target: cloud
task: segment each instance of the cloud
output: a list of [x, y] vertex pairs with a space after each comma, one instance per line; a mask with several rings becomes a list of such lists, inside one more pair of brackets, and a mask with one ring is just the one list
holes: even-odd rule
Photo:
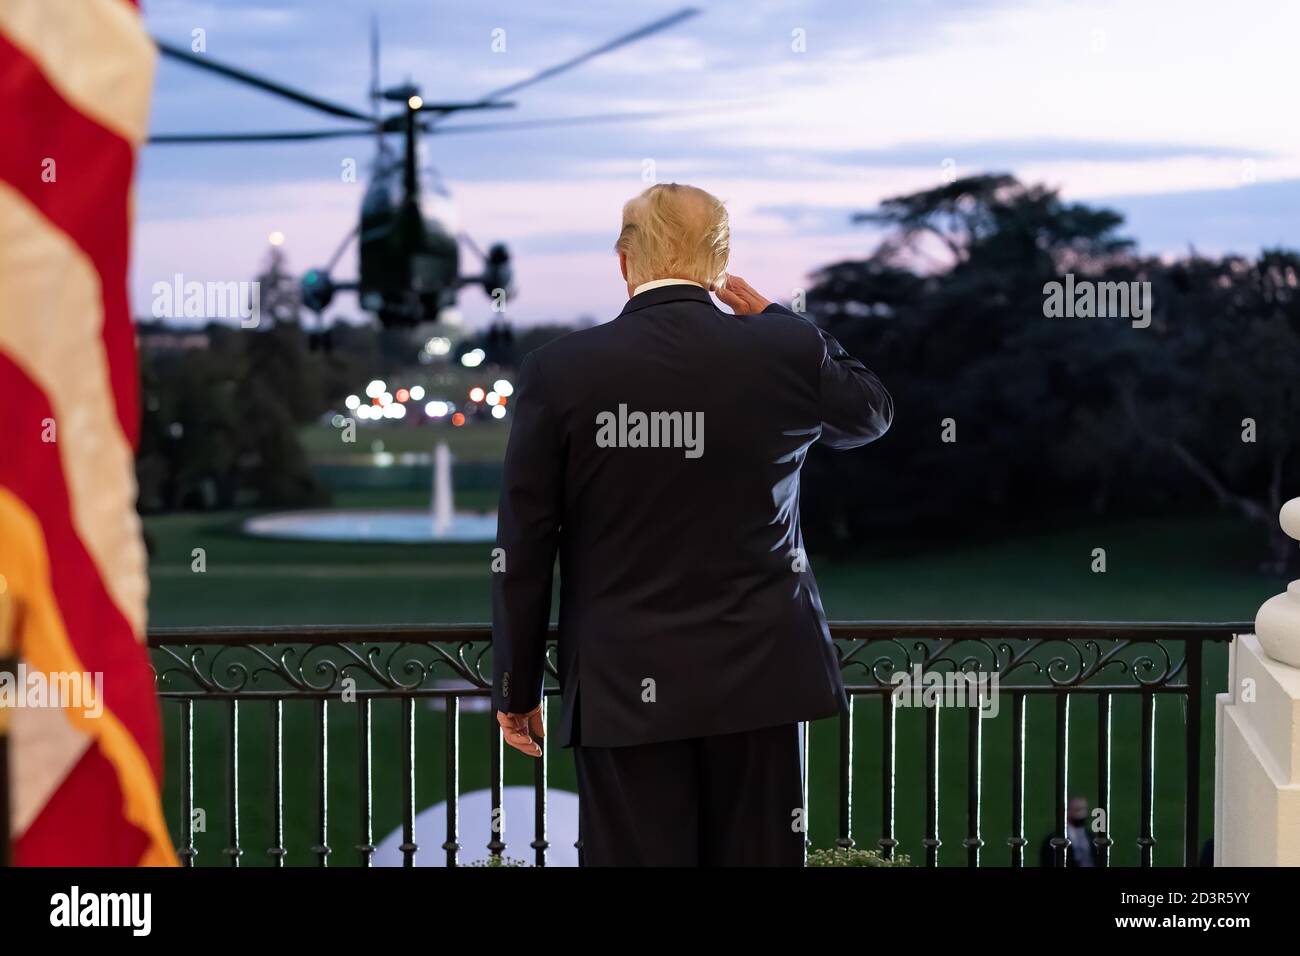
[[[832, 259], [865, 254], [874, 238], [847, 218], [891, 196], [938, 185], [951, 158], [959, 175], [996, 170], [1057, 187], [1069, 199], [1109, 204], [1131, 214], [1130, 232], [1144, 245], [1248, 248], [1291, 236], [1283, 210], [1300, 175], [1300, 128], [1276, 120], [1290, 114], [1290, 38], [1300, 27], [1300, 9], [1243, 0], [1227, 11], [1210, 0], [1065, 4], [1043, 0], [947, 0], [886, 4], [833, 0], [724, 0], [689, 22], [521, 93], [514, 113], [461, 117], [456, 123], [667, 109], [673, 115], [636, 122], [424, 138], [425, 156], [451, 186], [464, 226], [480, 244], [501, 239], [515, 250], [523, 294], [514, 309], [521, 321], [611, 310], [623, 295], [607, 251], [622, 202], [642, 188], [648, 160], [658, 181], [694, 181], [728, 200], [736, 233], [737, 267], [784, 289]], [[212, 271], [214, 278], [248, 278], [261, 260], [267, 232], [284, 230], [295, 268], [324, 261], [356, 221], [374, 144], [366, 138], [302, 144], [145, 149], [139, 179], [135, 276]], [[427, 98], [472, 98], [678, 8], [676, 0], [640, 5], [393, 0], [378, 6], [384, 82], [418, 81]], [[367, 110], [369, 5], [340, 1], [284, 6], [250, 0], [176, 0], [144, 7], [152, 30], [181, 43], [195, 27], [206, 28], [211, 56]], [[153, 129], [168, 131], [320, 128], [346, 124], [172, 62], [159, 70]], [[346, 160], [358, 163], [362, 182], [344, 183], [339, 171]], [[494, 29], [506, 30], [506, 51], [492, 51]], [[806, 53], [791, 48], [795, 31], [803, 31]], [[1239, 188], [1247, 167], [1257, 184]], [[468, 292], [466, 314], [479, 314]]]
[[950, 158], [966, 167], [992, 169], [1011, 168], [1028, 163], [1080, 161], [1101, 162], [1141, 162], [1190, 157], [1215, 158], [1269, 158], [1257, 151], [1235, 146], [1193, 143], [1040, 138], [1014, 140], [909, 142], [871, 149], [828, 152], [821, 156], [828, 163], [861, 166], [884, 166], [937, 165]]
[[1266, 247], [1300, 248], [1300, 221], [1293, 212], [1300, 207], [1300, 178], [1276, 182], [1244, 183], [1228, 188], [1192, 190], [1170, 193], [1099, 197], [1098, 202], [1122, 211], [1127, 221], [1126, 232], [1142, 236], [1145, 252], [1184, 253], [1192, 246], [1203, 254], [1216, 255], [1233, 252], [1251, 255]]

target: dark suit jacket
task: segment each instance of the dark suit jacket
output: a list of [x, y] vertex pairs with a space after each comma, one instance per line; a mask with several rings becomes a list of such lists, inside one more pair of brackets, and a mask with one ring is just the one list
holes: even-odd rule
[[[505, 570], [493, 575], [494, 706], [509, 713], [529, 712], [540, 700], [556, 552], [561, 570], [558, 663], [563, 702], [559, 736], [561, 745], [618, 746], [731, 733], [835, 715], [846, 701], [816, 583], [804, 557], [799, 518], [800, 469], [810, 445], [819, 439], [835, 448], [855, 448], [884, 434], [892, 419], [892, 401], [876, 376], [809, 321], [778, 305], [744, 318], [722, 312], [700, 287], [674, 284], [640, 293], [609, 323], [568, 335], [529, 353], [520, 370], [500, 498], [497, 546], [504, 550]], [[616, 416], [633, 412], [703, 413], [702, 454], [679, 447], [600, 447], [601, 417]], [[626, 427], [627, 446], [638, 437]]]
[[[1096, 849], [1090, 845], [1085, 847], [1080, 847], [1073, 841], [1066, 851], [1066, 866], [1071, 868], [1088, 867], [1096, 867]], [[1056, 863], [1055, 849], [1052, 845], [1053, 836], [1049, 834], [1043, 840], [1040, 845], [1040, 866], [1046, 868], [1055, 867]]]

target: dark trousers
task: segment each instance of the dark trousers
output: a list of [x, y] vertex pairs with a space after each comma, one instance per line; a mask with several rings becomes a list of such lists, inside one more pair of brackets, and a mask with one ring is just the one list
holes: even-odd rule
[[799, 725], [793, 724], [733, 734], [622, 747], [574, 747], [579, 795], [580, 864], [584, 866], [802, 866], [805, 842]]

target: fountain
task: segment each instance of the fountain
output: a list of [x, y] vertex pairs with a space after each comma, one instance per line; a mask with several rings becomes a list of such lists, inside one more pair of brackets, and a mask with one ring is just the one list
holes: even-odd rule
[[454, 522], [454, 510], [452, 502], [451, 467], [451, 455], [447, 442], [439, 442], [435, 449], [434, 460], [432, 504], [433, 534], [435, 539], [444, 538]]
[[245, 521], [244, 530], [251, 535], [280, 539], [380, 543], [479, 542], [495, 540], [496, 532], [496, 513], [455, 512], [451, 474], [452, 455], [446, 442], [438, 442], [432, 457], [432, 495], [429, 509], [342, 510], [338, 509], [285, 512], [258, 516]]

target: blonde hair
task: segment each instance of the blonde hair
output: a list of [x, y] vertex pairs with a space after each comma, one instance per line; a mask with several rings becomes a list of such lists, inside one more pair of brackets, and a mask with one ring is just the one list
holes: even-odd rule
[[626, 256], [628, 282], [634, 286], [659, 278], [681, 278], [696, 281], [710, 289], [719, 286], [724, 279], [729, 257], [729, 219], [724, 203], [705, 191], [693, 186], [671, 183], [653, 185], [623, 206], [622, 228], [614, 249]]

